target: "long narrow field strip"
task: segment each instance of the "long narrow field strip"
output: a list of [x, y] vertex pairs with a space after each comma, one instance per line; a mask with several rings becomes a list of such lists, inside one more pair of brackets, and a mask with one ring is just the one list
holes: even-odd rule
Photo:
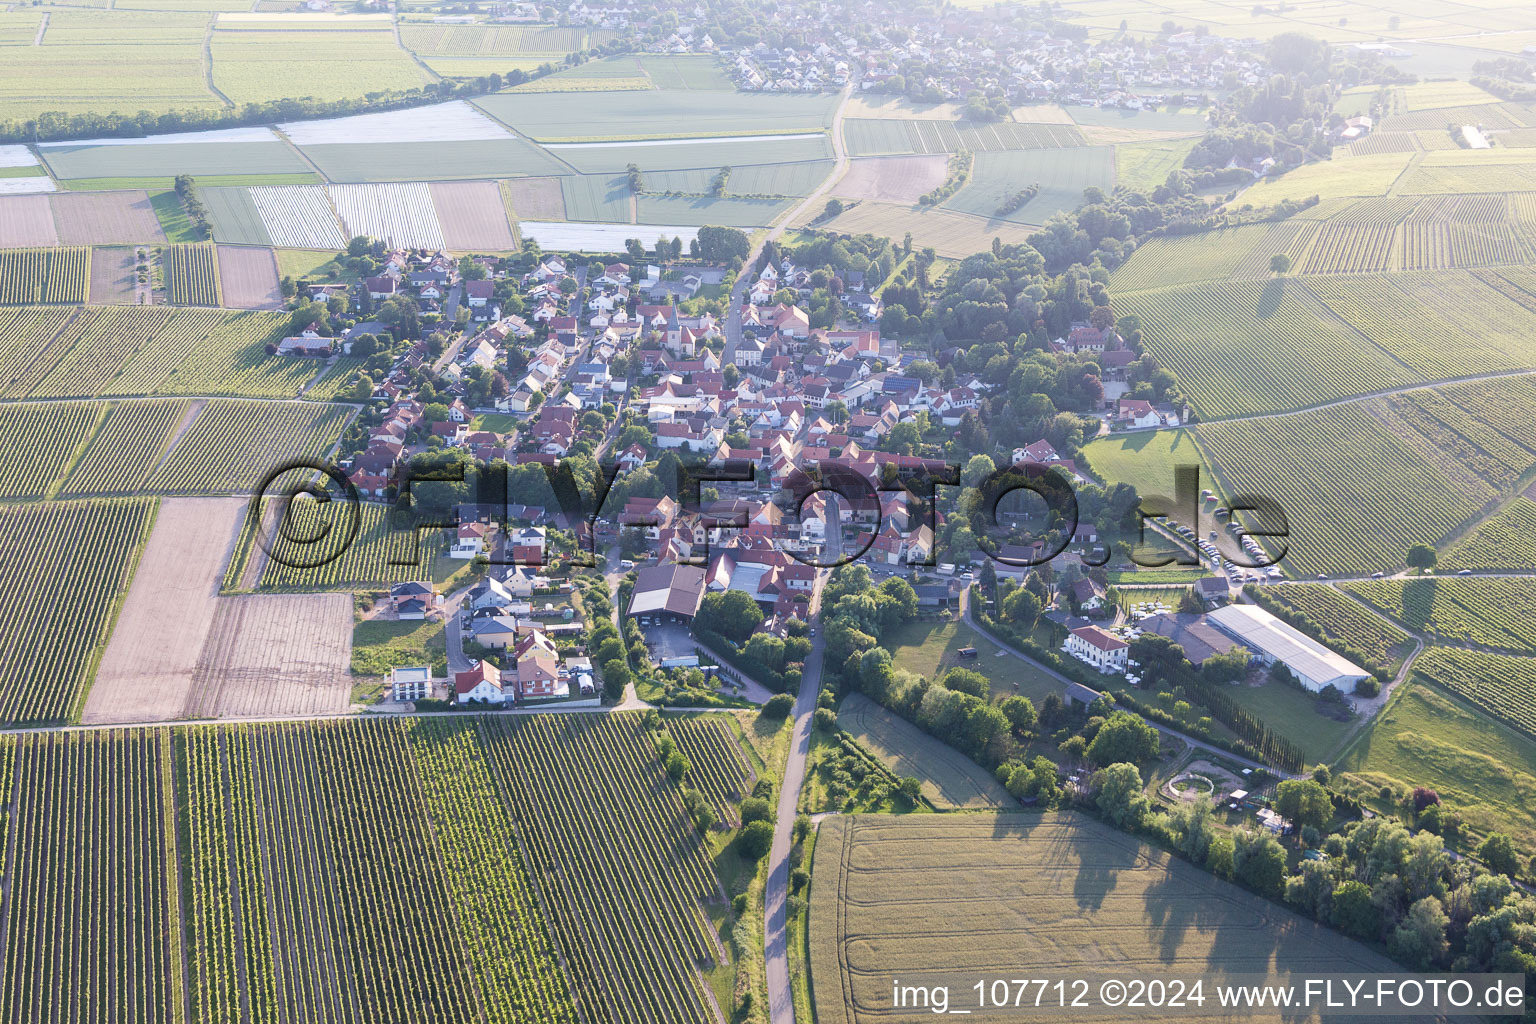
[[0, 508], [0, 664], [0, 721], [11, 723], [65, 722], [79, 715], [99, 647], [106, 643], [110, 620], [148, 530], [156, 505], [153, 499], [133, 498], [80, 502], [53, 502]]
[[149, 475], [158, 464], [171, 438], [188, 413], [190, 403], [185, 400], [169, 399], [119, 402], [113, 407], [88, 448], [65, 481], [60, 493], [66, 496], [130, 494], [142, 493]]
[[1476, 705], [1490, 715], [1515, 727], [1528, 735], [1536, 736], [1536, 659], [1501, 655], [1447, 647], [1430, 647], [1415, 661], [1413, 667], [1415, 676], [1444, 688]]
[[393, 246], [444, 248], [445, 244], [431, 192], [425, 183], [403, 184], [333, 185], [327, 189], [349, 236], [363, 235], [379, 239]]
[[725, 719], [717, 716], [669, 718], [665, 722], [666, 730], [692, 765], [685, 782], [705, 795], [720, 822], [733, 824], [740, 820], [734, 809], [749, 793], [754, 774], [736, 736]]
[[1477, 476], [1457, 470], [1448, 458], [1432, 462], [1423, 445], [1404, 440], [1360, 405], [1342, 405], [1283, 417], [1205, 424], [1195, 431], [1227, 494], [1262, 494], [1280, 503], [1289, 521], [1287, 566], [1303, 575], [1325, 572], [1365, 573], [1399, 567], [1412, 542], [1435, 544], [1497, 494]]
[[0, 304], [10, 305], [82, 303], [86, 301], [90, 282], [91, 249], [84, 247], [71, 247], [58, 249], [16, 249], [0, 250]]
[[171, 245], [163, 253], [163, 263], [169, 300], [174, 305], [221, 306], [222, 301], [215, 247], [210, 243]]
[[[543, 142], [585, 141], [741, 135], [743, 125], [751, 125], [754, 133], [769, 134], [822, 131], [830, 127], [837, 97], [829, 93], [776, 95], [728, 91], [649, 90], [633, 91], [558, 93], [497, 93], [472, 101], [493, 117], [527, 137]], [[719, 160], [715, 163], [749, 163], [754, 161]]]
[[[674, 787], [669, 782], [637, 715], [603, 715], [546, 715], [484, 720], [482, 727], [499, 787], [516, 813], [524, 853], [550, 911], [553, 938], [565, 956], [574, 991], [585, 1012], [598, 1024], [665, 1020], [672, 1024], [713, 1024], [716, 1018], [698, 971], [719, 961], [723, 952], [702, 904], [723, 897]], [[622, 895], [613, 885], [611, 863], [626, 864]], [[564, 771], [562, 765], [615, 765], [614, 771]], [[671, 853], [659, 858], [654, 851], [663, 842]]]
[[[809, 922], [809, 968], [819, 1024], [914, 1024], [935, 1018], [930, 1007], [892, 1008], [892, 977], [907, 985], [947, 984], [956, 999], [979, 979], [1026, 977], [1067, 986], [1084, 974], [1134, 972], [1153, 962], [1174, 976], [1203, 976], [1215, 967], [1235, 973], [1282, 975], [1278, 971], [1391, 970], [1390, 961], [1366, 947], [1089, 817], [1063, 813], [827, 817], [822, 823], [814, 855]], [[1072, 1011], [1073, 1021], [1129, 1021], [1147, 1018], [1142, 1010], [1097, 1007]]]
[[1517, 495], [1494, 515], [1480, 522], [1440, 556], [1438, 564], [1444, 571], [1458, 571], [1462, 569], [1536, 569], [1536, 502], [1523, 495]]
[[219, 242], [247, 245], [267, 246], [272, 244], [272, 238], [266, 227], [261, 209], [257, 205], [251, 189], [243, 187], [216, 186], [199, 188], [199, 193], [212, 222], [214, 238]]
[[[260, 186], [249, 188], [249, 194], [261, 220], [269, 243], [279, 247], [341, 250], [346, 243], [336, 216], [327, 199], [325, 189], [320, 186]], [[246, 241], [233, 237], [220, 237], [220, 241]]]
[[0, 405], [0, 436], [8, 440], [0, 449], [0, 499], [41, 499], [62, 475], [93, 434], [104, 412], [101, 406], [89, 403], [26, 403]]
[[850, 156], [954, 153], [963, 150], [974, 152], [1054, 148], [1086, 145], [1083, 131], [1074, 125], [958, 122], [931, 120], [856, 119], [842, 122]]
[[[410, 108], [401, 110], [281, 123], [277, 127], [295, 146], [361, 144], [385, 144], [445, 142], [510, 138], [511, 132], [477, 108], [463, 101], [451, 102]], [[411, 30], [402, 28], [402, 35]]]
[[[1211, 418], [1299, 408], [1364, 392], [1418, 383], [1424, 378], [1330, 314], [1302, 285], [1275, 279], [1267, 282], [1212, 283], [1129, 295], [1117, 300], [1116, 312], [1140, 317], [1148, 349], [1178, 375], [1200, 415]], [[1293, 371], [1298, 364], [1313, 368], [1303, 375]]]
[[[340, 502], [321, 504], [306, 499], [287, 504], [284, 523], [278, 521], [279, 510], [270, 503], [260, 520], [273, 556], [267, 560], [260, 584], [263, 589], [299, 590], [354, 589], [359, 587], [384, 588], [390, 584], [426, 578], [431, 572], [434, 560], [446, 554], [442, 529], [416, 530], [409, 515], [394, 515], [393, 507], [369, 502], [358, 506], [355, 536], [351, 529], [352, 507]], [[311, 543], [316, 536], [335, 541], [335, 545]], [[298, 567], [324, 561], [312, 568]]]
[[276, 309], [282, 306], [282, 296], [275, 253], [269, 248], [220, 244], [217, 248], [217, 274], [222, 305], [242, 309]]
[[1341, 583], [1341, 588], [1411, 629], [1440, 642], [1496, 648], [1511, 654], [1536, 654], [1536, 597], [1527, 580], [1495, 577], [1475, 578], [1427, 578], [1400, 580], [1364, 580]]
[[250, 491], [265, 475], [290, 459], [319, 456], [335, 442], [351, 412], [348, 408], [310, 403], [245, 402], [232, 400], [210, 401], [170, 451], [169, 455], [147, 483], [152, 490], [174, 493], [224, 493]]

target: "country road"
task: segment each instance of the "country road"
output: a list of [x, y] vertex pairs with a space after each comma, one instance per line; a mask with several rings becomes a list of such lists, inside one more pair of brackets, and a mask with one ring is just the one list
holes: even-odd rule
[[729, 309], [725, 322], [726, 346], [722, 363], [735, 363], [736, 347], [742, 339], [742, 305], [751, 281], [751, 271], [759, 259], [766, 244], [782, 236], [787, 227], [825, 196], [847, 171], [848, 159], [842, 136], [842, 124], [844, 112], [855, 84], [851, 81], [842, 91], [832, 119], [831, 137], [835, 160], [832, 170], [815, 191], [778, 218], [765, 235], [751, 250], [744, 263], [731, 292]]

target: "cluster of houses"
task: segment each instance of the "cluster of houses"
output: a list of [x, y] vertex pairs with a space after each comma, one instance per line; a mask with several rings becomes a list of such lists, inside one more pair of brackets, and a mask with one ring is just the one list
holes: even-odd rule
[[397, 249], [386, 253], [379, 273], [364, 279], [363, 285], [372, 301], [381, 303], [397, 296], [408, 295], [415, 299], [423, 314], [441, 314], [448, 318], [455, 316], [458, 302], [462, 301], [471, 312], [472, 319], [482, 321], [499, 318], [499, 310], [494, 301], [494, 259], [480, 258], [487, 274], [479, 279], [460, 280], [459, 263], [444, 251]]

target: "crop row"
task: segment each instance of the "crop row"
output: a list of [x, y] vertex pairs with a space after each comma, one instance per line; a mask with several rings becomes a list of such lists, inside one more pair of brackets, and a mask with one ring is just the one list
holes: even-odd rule
[[0, 304], [8, 305], [84, 303], [87, 297], [90, 277], [90, 250], [87, 246], [62, 248], [12, 249], [0, 250]]
[[1420, 678], [1439, 685], [1528, 734], [1536, 736], [1536, 659], [1499, 655], [1453, 648], [1430, 647], [1414, 663], [1414, 672]]
[[1322, 227], [1306, 259], [1304, 274], [1332, 274], [1376, 272], [1391, 269], [1396, 229], [1393, 225], [1375, 224], [1327, 224]]
[[1411, 640], [1408, 634], [1371, 614], [1330, 586], [1322, 584], [1301, 584], [1282, 587], [1265, 588], [1264, 593], [1271, 600], [1311, 620], [1334, 642], [1362, 652], [1372, 665], [1389, 665], [1393, 660], [1393, 648], [1406, 644]]
[[1536, 653], [1536, 593], [1526, 579], [1490, 577], [1355, 581], [1340, 585], [1396, 621], [1438, 640], [1492, 647], [1519, 654]]
[[721, 717], [705, 717], [667, 718], [666, 730], [692, 765], [687, 776], [687, 783], [704, 794], [721, 823], [730, 823], [735, 816], [731, 807], [747, 795], [753, 773], [730, 726]]
[[189, 403], [185, 400], [168, 399], [121, 402], [114, 406], [89, 446], [64, 483], [60, 493], [73, 496], [96, 494], [130, 494], [142, 492], [148, 477], [158, 463], [170, 439], [188, 411]]
[[1410, 222], [1405, 225], [1403, 260], [1403, 268], [1409, 270], [1464, 268], [1525, 262], [1531, 258], [1532, 250], [1529, 240], [1507, 224], [1487, 223], [1420, 223]]
[[407, 183], [334, 185], [328, 187], [328, 193], [349, 234], [373, 237], [392, 245], [440, 249], [445, 245], [435, 206], [426, 183]]
[[164, 252], [163, 265], [169, 301], [177, 305], [212, 306], [222, 305], [215, 246], [211, 243], [171, 245]]
[[324, 503], [303, 499], [286, 503], [283, 522], [277, 521], [278, 510], [270, 504], [261, 524], [273, 556], [266, 562], [261, 579], [262, 587], [310, 590], [364, 586], [381, 587], [396, 582], [425, 578], [431, 572], [434, 560], [445, 552], [443, 529], [414, 529], [409, 513], [396, 514], [391, 507], [367, 502], [355, 507], [357, 518], [353, 521], [354, 506], [338, 501]]
[[174, 493], [226, 493], [252, 490], [270, 473], [294, 459], [321, 455], [334, 443], [351, 411], [343, 407], [310, 403], [285, 403], [214, 400], [206, 405], [147, 482], [152, 490]]
[[0, 405], [0, 437], [7, 439], [0, 447], [0, 499], [43, 498], [51, 486], [66, 470], [75, 454], [93, 433], [100, 416], [100, 407], [89, 403], [26, 403]]
[[1536, 569], [1536, 502], [1518, 494], [1494, 515], [1476, 525], [1447, 552], [1442, 554], [1438, 564], [1444, 570], [1504, 568], [1515, 569]]

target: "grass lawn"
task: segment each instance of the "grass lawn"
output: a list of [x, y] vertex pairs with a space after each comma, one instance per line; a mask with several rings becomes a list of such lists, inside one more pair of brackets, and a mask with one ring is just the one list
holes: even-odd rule
[[476, 416], [472, 422], [473, 430], [482, 430], [505, 434], [516, 430], [522, 421], [516, 417], [504, 414], [481, 414]]
[[916, 726], [860, 694], [852, 694], [842, 702], [838, 715], [838, 725], [901, 777], [915, 777], [922, 781], [922, 793], [936, 809], [978, 809], [1011, 807], [1017, 804], [1003, 787], [983, 768], [953, 748], [922, 731]]
[[[894, 664], [932, 679], [949, 668], [959, 666], [977, 671], [989, 678], [993, 699], [1017, 694], [1028, 697], [1037, 704], [1048, 694], [1060, 692], [1061, 686], [1054, 678], [1031, 664], [1010, 655], [996, 656], [998, 645], [962, 621], [918, 621], [905, 624], [892, 635], [890, 645]], [[962, 659], [957, 651], [968, 646], [977, 648], [978, 656], [973, 659]]]
[[1296, 744], [1301, 750], [1308, 764], [1327, 762], [1336, 751], [1353, 725], [1353, 721], [1340, 721], [1317, 711], [1317, 699], [1297, 689], [1280, 683], [1266, 682], [1264, 686], [1254, 687], [1245, 685], [1230, 687], [1226, 690], [1236, 701], [1254, 714], [1278, 734]]
[[380, 676], [395, 667], [422, 664], [424, 649], [436, 675], [446, 673], [446, 643], [442, 621], [411, 621], [369, 620], [356, 623], [354, 627], [351, 672], [355, 675]]
[[1201, 473], [1200, 487], [1213, 487], [1210, 472], [1191, 432], [1180, 429], [1136, 432], [1099, 438], [1084, 446], [1083, 455], [1095, 475], [1106, 482], [1122, 482], [1134, 486], [1139, 494], [1173, 496], [1175, 466], [1197, 464]]
[[329, 250], [318, 250], [277, 248], [274, 251], [277, 259], [279, 277], [320, 279], [339, 282], [355, 279], [336, 262], [337, 253]]
[[200, 241], [201, 237], [188, 216], [179, 198], [174, 191], [167, 190], [150, 193], [150, 202], [162, 229], [170, 242], [175, 243]]
[[1382, 787], [1390, 787], [1397, 798], [1416, 785], [1434, 788], [1444, 803], [1461, 815], [1471, 839], [1461, 844], [1469, 849], [1491, 830], [1510, 834], [1526, 856], [1536, 852], [1536, 742], [1431, 685], [1410, 678], [1334, 764], [1336, 782], [1383, 813], [1395, 813], [1395, 801], [1380, 798]]

